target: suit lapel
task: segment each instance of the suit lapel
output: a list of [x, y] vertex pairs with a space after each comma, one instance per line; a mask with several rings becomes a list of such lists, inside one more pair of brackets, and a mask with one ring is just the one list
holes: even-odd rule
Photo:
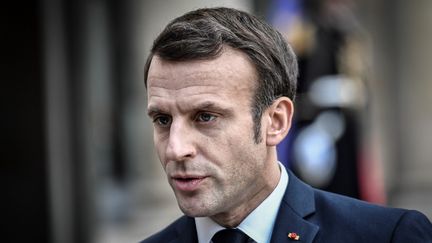
[[315, 207], [314, 194], [312, 188], [299, 180], [291, 171], [287, 170], [289, 175], [289, 182], [282, 201], [280, 207], [273, 231], [271, 241], [272, 243], [291, 242], [296, 242], [288, 237], [288, 233], [295, 233], [300, 236], [299, 241], [303, 243], [306, 242], [312, 242], [319, 229], [317, 225], [307, 221], [305, 218], [315, 212]]
[[198, 241], [197, 237], [195, 221], [192, 217], [185, 216], [184, 215], [185, 219], [182, 223], [183, 224], [178, 225], [177, 229], [177, 233], [178, 237], [170, 242], [171, 243], [186, 243], [184, 242], [192, 243], [197, 243]]

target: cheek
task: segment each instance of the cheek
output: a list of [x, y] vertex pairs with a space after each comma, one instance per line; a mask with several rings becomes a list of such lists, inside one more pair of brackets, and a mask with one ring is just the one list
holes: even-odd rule
[[154, 132], [153, 140], [157, 156], [164, 169], [165, 169], [166, 165], [164, 161], [165, 161], [165, 153], [167, 144], [166, 143], [160, 136], [155, 133]]
[[238, 129], [235, 136], [231, 137], [228, 148], [230, 151], [232, 158], [238, 164], [232, 165], [235, 167], [240, 168], [244, 171], [239, 171], [238, 174], [243, 174], [248, 171], [255, 170], [265, 159], [266, 150], [266, 146], [262, 143], [256, 145], [254, 138], [253, 128], [251, 123], [249, 123]]
[[238, 133], [234, 134], [230, 134], [233, 136], [226, 137], [223, 144], [217, 150], [216, 156], [218, 156], [220, 161], [224, 164], [223, 166], [234, 173], [241, 174], [243, 171], [237, 171], [241, 168], [244, 168], [248, 166], [249, 161], [252, 157], [253, 160], [253, 154], [255, 153], [253, 143], [252, 136], [248, 136], [247, 134]]

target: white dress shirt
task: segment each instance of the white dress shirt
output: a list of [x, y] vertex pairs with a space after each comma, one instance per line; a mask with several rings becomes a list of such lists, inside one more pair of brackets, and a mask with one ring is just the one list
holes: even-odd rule
[[[287, 172], [284, 166], [279, 161], [279, 165], [281, 172], [281, 176], [277, 186], [269, 196], [256, 208], [243, 220], [237, 228], [241, 230], [256, 242], [259, 243], [269, 243], [271, 239], [273, 229], [282, 198], [283, 198], [289, 180]], [[195, 222], [197, 231], [198, 241], [200, 243], [211, 243], [211, 239], [215, 233], [225, 228], [219, 225], [208, 217], [196, 217]]]

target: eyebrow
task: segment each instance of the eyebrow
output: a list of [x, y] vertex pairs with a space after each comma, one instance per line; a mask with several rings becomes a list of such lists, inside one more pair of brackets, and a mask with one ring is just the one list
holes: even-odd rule
[[[192, 104], [188, 110], [193, 111], [208, 110], [212, 110], [223, 113], [227, 115], [231, 115], [233, 113], [232, 109], [228, 108], [224, 108], [217, 104], [211, 101], [204, 101], [206, 102], [199, 103], [196, 105]], [[164, 110], [154, 106], [150, 106], [147, 113], [149, 117], [151, 117], [156, 114], [164, 114], [169, 113]]]
[[223, 108], [211, 101], [205, 101], [207, 102], [200, 103], [197, 105], [192, 105], [192, 110], [226, 110], [228, 109]]
[[147, 114], [149, 117], [153, 117], [156, 114], [160, 114], [167, 113], [162, 110], [156, 107], [152, 107], [152, 106], [148, 108]]

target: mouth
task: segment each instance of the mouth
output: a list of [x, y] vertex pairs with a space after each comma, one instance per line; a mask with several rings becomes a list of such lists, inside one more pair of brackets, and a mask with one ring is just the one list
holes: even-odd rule
[[205, 176], [175, 176], [171, 178], [173, 182], [173, 185], [177, 190], [187, 192], [191, 192], [197, 190], [205, 179], [208, 178]]

